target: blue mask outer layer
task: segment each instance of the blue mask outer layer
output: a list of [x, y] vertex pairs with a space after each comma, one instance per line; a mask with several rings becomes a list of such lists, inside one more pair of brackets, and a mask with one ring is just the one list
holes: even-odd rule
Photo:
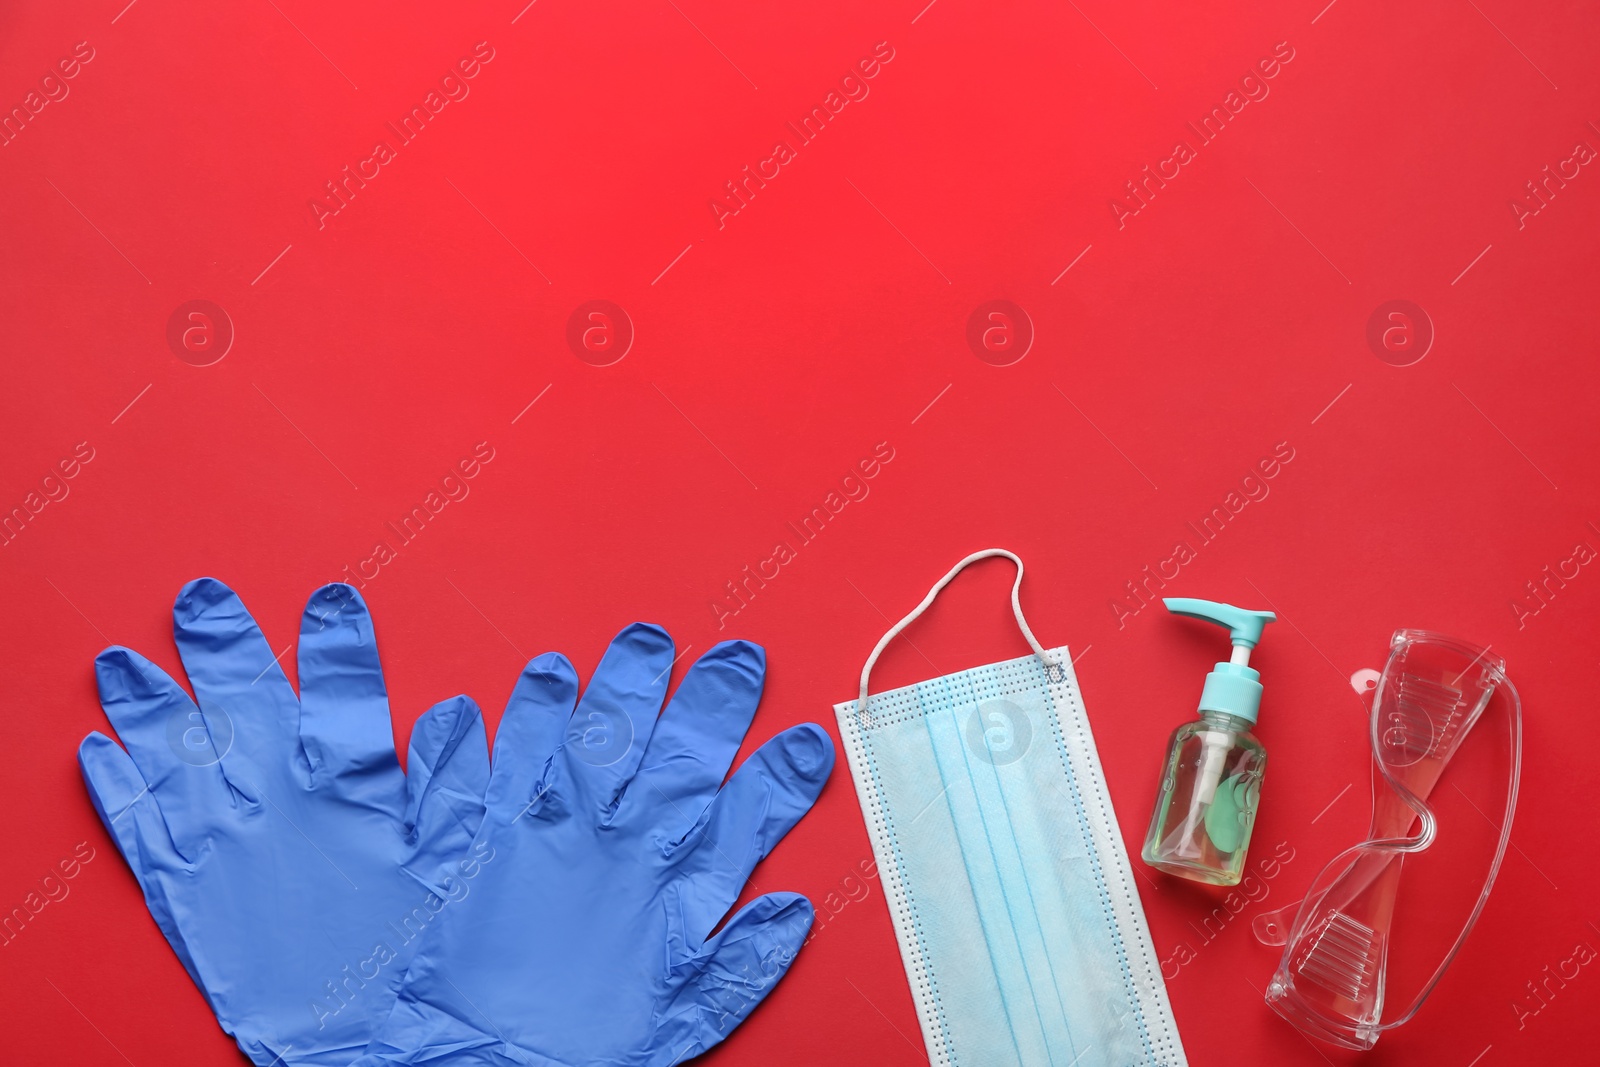
[[423, 715], [412, 731], [407, 774], [399, 767], [371, 619], [359, 593], [345, 584], [326, 585], [311, 596], [302, 620], [298, 652], [298, 698], [263, 634], [232, 589], [207, 577], [184, 586], [174, 608], [176, 644], [199, 705], [160, 668], [126, 647], [110, 647], [95, 659], [101, 703], [125, 748], [95, 732], [79, 746], [79, 763], [94, 805], [140, 885], [150, 913], [228, 1033], [256, 1065], [343, 1065], [355, 1059], [387, 1014], [420, 935], [470, 889], [482, 866], [470, 850], [489, 774], [485, 730], [477, 708], [464, 696], [445, 701]]
[[520, 676], [496, 735], [488, 810], [474, 847], [489, 857], [469, 895], [430, 924], [390, 1017], [357, 1067], [405, 1064], [492, 1067], [670, 1067], [724, 1040], [785, 974], [812, 926], [813, 908], [803, 896], [785, 891], [757, 897], [711, 934], [739, 895], [753, 868], [810, 809], [833, 768], [834, 750], [826, 732], [812, 723], [795, 726], [766, 741], [723, 783], [755, 712], [765, 678], [763, 649], [744, 640], [718, 644], [690, 667], [665, 711], [660, 712], [675, 654], [662, 628], [635, 623], [616, 636], [581, 697], [573, 665], [556, 653], [535, 658]]
[[932, 1064], [936, 1067], [1124, 1067], [1134, 1064], [1180, 1067], [1186, 1063], [1066, 647], [1045, 652], [1049, 667], [1036, 655], [980, 667], [915, 685], [835, 707]]

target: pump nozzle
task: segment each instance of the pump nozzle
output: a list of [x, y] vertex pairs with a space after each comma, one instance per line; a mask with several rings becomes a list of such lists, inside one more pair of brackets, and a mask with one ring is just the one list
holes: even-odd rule
[[1229, 662], [1219, 663], [1207, 678], [1200, 705], [1201, 712], [1209, 710], [1232, 714], [1253, 723], [1257, 716], [1261, 692], [1258, 672], [1248, 666], [1250, 653], [1260, 640], [1266, 624], [1276, 620], [1275, 612], [1267, 611], [1251, 611], [1223, 603], [1191, 598], [1164, 598], [1164, 604], [1172, 613], [1211, 622], [1229, 629], [1234, 648]]
[[1168, 610], [1176, 614], [1208, 621], [1230, 629], [1233, 645], [1252, 650], [1260, 641], [1266, 624], [1276, 620], [1275, 613], [1270, 611], [1251, 611], [1223, 603], [1191, 598], [1165, 598], [1163, 602]]

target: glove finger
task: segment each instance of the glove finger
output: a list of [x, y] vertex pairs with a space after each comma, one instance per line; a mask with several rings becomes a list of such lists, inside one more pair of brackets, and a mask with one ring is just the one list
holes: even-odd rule
[[689, 668], [660, 719], [618, 813], [618, 820], [654, 816], [664, 804], [669, 806], [666, 827], [674, 839], [684, 834], [718, 791], [755, 714], [761, 696], [766, 666], [764, 649], [746, 640], [719, 643]]
[[684, 986], [661, 1024], [665, 1057], [651, 1063], [676, 1064], [697, 1056], [726, 1038], [766, 997], [787, 972], [811, 929], [815, 911], [809, 901], [799, 894], [779, 892], [761, 896], [740, 910], [719, 934], [672, 966], [672, 977]]
[[470, 846], [482, 821], [484, 795], [490, 775], [486, 734], [480, 710], [468, 696], [460, 695], [438, 703], [417, 720], [410, 739], [406, 780], [408, 797], [406, 828], [415, 846], [412, 867], [421, 877], [430, 881]]
[[566, 728], [562, 748], [569, 780], [591, 807], [608, 816], [621, 788], [633, 777], [657, 721], [673, 660], [672, 642], [665, 630], [652, 624], [634, 623], [620, 631], [609, 646]]
[[485, 800], [487, 808], [505, 821], [513, 821], [532, 801], [547, 763], [561, 743], [577, 701], [578, 681], [575, 669], [565, 656], [551, 651], [530, 661], [520, 675], [496, 731], [491, 778]]
[[274, 756], [283, 761], [298, 750], [298, 701], [261, 630], [238, 596], [227, 586], [213, 578], [201, 578], [184, 585], [174, 604], [174, 633], [179, 652], [199, 704], [210, 717], [221, 714], [230, 716], [239, 748], [262, 766], [275, 766]]
[[179, 854], [193, 858], [202, 842], [234, 804], [219, 761], [234, 741], [229, 721], [205, 715], [163, 670], [129, 649], [114, 645], [100, 653], [95, 662], [101, 704], [140, 776], [154, 794]]
[[743, 763], [712, 802], [702, 822], [677, 847], [693, 851], [685, 860], [686, 880], [682, 890], [683, 912], [689, 935], [704, 937], [735, 901], [754, 868], [813, 806], [833, 767], [835, 755], [831, 739], [821, 727], [810, 723], [795, 726], [773, 737]]
[[77, 760], [93, 805], [139, 884], [149, 911], [190, 974], [199, 985], [198, 972], [174, 915], [174, 903], [168, 895], [168, 882], [162, 875], [183, 870], [187, 865], [174, 846], [158, 803], [129, 755], [109, 737], [93, 731], [81, 742]]
[[139, 822], [135, 809], [147, 805], [159, 816], [159, 810], [147, 785], [129, 756], [111, 739], [96, 731], [86, 736], [79, 746], [78, 761], [92, 803], [101, 821], [141, 885], [145, 879], [143, 852], [139, 839]]
[[303, 613], [298, 652], [300, 691], [299, 736], [309, 765], [313, 787], [328, 786], [341, 795], [393, 811], [398, 810], [404, 785], [394, 744], [390, 711], [370, 614], [362, 598], [350, 585], [330, 582], [312, 594]]

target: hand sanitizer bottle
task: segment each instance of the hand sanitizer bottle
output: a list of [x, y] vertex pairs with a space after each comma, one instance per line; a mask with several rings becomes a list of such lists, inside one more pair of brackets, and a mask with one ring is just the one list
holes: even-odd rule
[[1240, 883], [1266, 763], [1266, 751], [1249, 731], [1256, 721], [1262, 690], [1259, 672], [1248, 666], [1251, 651], [1259, 641], [1266, 624], [1275, 620], [1273, 612], [1249, 611], [1226, 604], [1190, 598], [1168, 598], [1163, 601], [1170, 612], [1219, 624], [1231, 631], [1233, 649], [1230, 661], [1217, 663], [1205, 682], [1199, 705], [1200, 719], [1180, 726], [1171, 736], [1156, 804], [1142, 854], [1145, 863], [1175, 875], [1215, 885], [1231, 886]]

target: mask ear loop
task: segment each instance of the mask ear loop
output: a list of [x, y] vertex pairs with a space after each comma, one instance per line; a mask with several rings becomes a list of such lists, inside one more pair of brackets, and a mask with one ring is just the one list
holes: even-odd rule
[[1018, 625], [1032, 650], [1046, 668], [1052, 682], [1060, 681], [1063, 673], [1060, 665], [1053, 661], [1034, 635], [1025, 618], [1020, 603], [1020, 588], [1025, 568], [1020, 557], [1008, 550], [993, 548], [973, 553], [960, 561], [933, 586], [921, 602], [882, 636], [870, 654], [862, 670], [857, 711], [864, 714], [866, 708], [870, 673], [887, 645], [930, 607], [939, 594], [961, 571], [974, 562], [991, 557], [1003, 557], [1016, 563], [1017, 573], [1011, 595], [1013, 610]]

